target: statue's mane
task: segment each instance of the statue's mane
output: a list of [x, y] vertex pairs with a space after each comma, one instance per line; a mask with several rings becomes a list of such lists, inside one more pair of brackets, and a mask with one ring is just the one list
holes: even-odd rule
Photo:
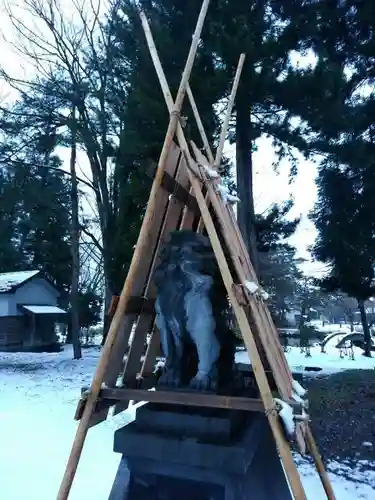
[[160, 253], [159, 259], [159, 263], [155, 271], [154, 279], [157, 285], [162, 284], [161, 280], [165, 279], [167, 275], [175, 274], [177, 279], [176, 269], [180, 269], [180, 279], [184, 273], [181, 267], [181, 263], [187, 263], [193, 268], [202, 274], [213, 276], [218, 275], [218, 268], [216, 261], [209, 239], [201, 234], [186, 230], [176, 231], [171, 232], [170, 237]]

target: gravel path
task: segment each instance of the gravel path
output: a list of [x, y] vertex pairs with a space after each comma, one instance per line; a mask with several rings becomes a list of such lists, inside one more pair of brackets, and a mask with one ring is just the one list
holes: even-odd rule
[[316, 377], [304, 380], [303, 386], [308, 389], [310, 406], [311, 424], [313, 432], [323, 458], [345, 460], [348, 464], [364, 460], [375, 461], [375, 370], [353, 370], [326, 376]]

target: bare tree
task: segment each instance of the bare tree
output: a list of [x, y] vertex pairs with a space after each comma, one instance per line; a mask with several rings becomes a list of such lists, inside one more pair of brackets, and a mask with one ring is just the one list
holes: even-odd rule
[[[100, 1], [73, 0], [64, 3], [64, 9], [58, 0], [22, 0], [22, 16], [17, 5], [6, 3], [6, 11], [15, 31], [16, 40], [12, 43], [22, 58], [26, 58], [36, 74], [31, 78], [22, 80], [15, 78], [3, 71], [1, 76], [23, 97], [31, 91], [44, 95], [47, 91], [53, 107], [53, 98], [57, 100], [48, 121], [55, 132], [62, 129], [68, 129], [68, 136], [72, 136], [71, 123], [66, 113], [74, 106], [76, 111], [75, 130], [77, 144], [84, 150], [90, 167], [92, 191], [97, 211], [101, 240], [93, 239], [94, 244], [98, 246], [103, 256], [104, 274], [106, 278], [106, 307], [109, 302], [111, 294], [108, 269], [111, 258], [111, 246], [110, 223], [114, 210], [111, 200], [113, 176], [111, 158], [122, 126], [111, 111], [110, 75], [114, 40], [108, 22], [104, 28], [102, 16], [103, 7]], [[48, 112], [40, 117], [39, 124], [46, 120]]]

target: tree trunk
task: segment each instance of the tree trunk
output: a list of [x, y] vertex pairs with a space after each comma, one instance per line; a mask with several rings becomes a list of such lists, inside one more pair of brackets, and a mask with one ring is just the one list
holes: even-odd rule
[[354, 331], [354, 318], [352, 314], [351, 314], [349, 319], [350, 327], [350, 332], [353, 333]]
[[67, 327], [67, 331], [66, 335], [65, 344], [72, 344], [72, 326], [71, 321], [70, 321]]
[[345, 319], [349, 322], [350, 326], [350, 332], [353, 333], [354, 331], [354, 312], [352, 309], [346, 308], [345, 310], [344, 308]]
[[79, 282], [80, 263], [79, 256], [79, 217], [78, 194], [76, 171], [76, 131], [75, 110], [73, 107], [72, 116], [72, 136], [70, 162], [71, 186], [71, 197], [72, 211], [71, 234], [72, 264], [71, 299], [71, 330], [74, 358], [79, 360], [82, 356], [80, 341], [79, 330]]
[[112, 293], [108, 285], [106, 285], [105, 288], [104, 312], [103, 331], [103, 335], [101, 345], [103, 346], [106, 340], [110, 325], [111, 321], [111, 318], [110, 318], [108, 313], [110, 305], [112, 298]]
[[307, 306], [304, 301], [301, 306], [301, 310], [299, 322], [298, 328], [300, 329], [304, 326], [305, 322], [305, 318]]
[[364, 336], [364, 355], [368, 357], [372, 357], [371, 354], [371, 339], [370, 330], [368, 325], [366, 313], [364, 300], [361, 300], [357, 299], [358, 303], [358, 306], [360, 313]]
[[103, 257], [104, 279], [105, 284], [104, 293], [104, 308], [103, 329], [103, 333], [101, 345], [103, 346], [107, 337], [111, 321], [108, 314], [109, 309], [113, 295], [121, 293], [117, 290], [113, 280], [113, 263], [112, 261], [113, 255], [109, 248], [109, 243], [111, 240], [110, 235], [108, 230], [103, 232]]
[[255, 228], [255, 216], [253, 190], [253, 179], [252, 148], [253, 144], [252, 129], [250, 110], [250, 105], [248, 101], [246, 88], [241, 88], [241, 82], [237, 98], [236, 117], [236, 159], [237, 191], [238, 195], [241, 200], [237, 207], [237, 215], [239, 227], [250, 255], [256, 273], [259, 279], [259, 264], [257, 250], [257, 240]]

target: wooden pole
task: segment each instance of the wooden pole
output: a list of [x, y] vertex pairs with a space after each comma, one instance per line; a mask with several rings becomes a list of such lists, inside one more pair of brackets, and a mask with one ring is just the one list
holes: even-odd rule
[[[68, 498], [80, 458], [92, 415], [95, 409], [96, 403], [106, 371], [111, 352], [125, 311], [130, 297], [138, 269], [142, 264], [142, 255], [148, 251], [149, 241], [149, 230], [154, 221], [156, 198], [162, 181], [164, 168], [173, 139], [179, 124], [179, 116], [194, 61], [210, 0], [203, 0], [196, 27], [176, 98], [171, 114], [169, 123], [152, 188], [149, 197], [147, 208], [124, 286], [120, 296], [117, 308], [112, 320], [105, 343], [102, 349], [98, 365], [94, 375], [80, 422], [77, 429], [75, 437], [60, 488], [58, 493], [57, 500], [64, 500]], [[152, 51], [150, 46], [151, 56]]]
[[187, 88], [187, 93], [195, 119], [197, 124], [198, 130], [200, 133], [203, 144], [210, 164], [214, 164], [214, 159], [205, 130], [193, 95], [189, 84]]
[[[210, 149], [208, 153], [208, 157], [212, 168], [216, 170], [219, 168], [225, 140], [227, 134], [229, 123], [233, 108], [243, 67], [245, 59], [245, 55], [243, 52], [240, 56], [228, 103], [228, 105], [220, 136], [219, 144], [215, 160]], [[199, 131], [203, 127], [196, 104], [192, 95], [190, 100], [194, 115], [196, 119]], [[203, 219], [201, 218], [198, 224], [197, 232], [202, 232], [204, 227]], [[201, 131], [201, 136], [204, 143], [208, 140], [203, 129], [203, 135]], [[206, 194], [206, 199], [208, 202], [208, 197]], [[232, 212], [232, 207], [228, 209]], [[205, 148], [207, 150], [206, 145]]]
[[[306, 500], [306, 496], [304, 490], [300, 477], [292, 456], [289, 443], [287, 443], [283, 435], [280, 424], [278, 415], [273, 411], [274, 403], [272, 394], [262, 362], [245, 312], [243, 308], [238, 302], [234, 294], [232, 286], [233, 282], [229, 268], [204, 197], [199, 182], [188, 169], [189, 176], [204, 222], [209, 234], [211, 242], [227, 291], [228, 295], [236, 316], [251, 362], [261, 396], [264, 403], [265, 409], [268, 414], [268, 420], [283, 464], [285, 469], [287, 478], [294, 496], [295, 500]], [[192, 163], [188, 155], [187, 160], [189, 165]]]
[[327, 472], [325, 468], [316, 443], [311, 431], [309, 424], [306, 424], [305, 431], [305, 435], [308, 447], [310, 452], [312, 456], [317, 470], [319, 475], [328, 500], [336, 500], [336, 498], [330, 481]]
[[[269, 412], [268, 418], [285, 468], [290, 485], [296, 500], [306, 500], [305, 493], [288, 444], [283, 437], [277, 415], [273, 414], [272, 410], [274, 403], [272, 395], [264, 369], [244, 310], [237, 303], [232, 290], [232, 280], [229, 269], [218, 238], [204, 197], [202, 193], [198, 182], [188, 169], [189, 178], [192, 186], [206, 226], [209, 230], [211, 242], [232, 304], [236, 312], [236, 316], [244, 336], [245, 341], [263, 400], [266, 408]], [[152, 52], [155, 68], [159, 78], [168, 109], [173, 109], [173, 103], [166, 78], [157, 52], [154, 44], [152, 34], [148, 24], [147, 19], [143, 16], [142, 22], [148, 44], [154, 48]], [[186, 160], [189, 166], [193, 167], [186, 139], [182, 128], [179, 124], [177, 131], [177, 136], [179, 143], [181, 149], [185, 155]]]
[[146, 16], [144, 12], [140, 10], [139, 14], [146, 39], [149, 49], [159, 81], [164, 98], [167, 104], [167, 107], [169, 111], [173, 109], [174, 103], [172, 95], [169, 89], [169, 85], [166, 79], [166, 77], [160, 61], [151, 30]]
[[240, 56], [234, 80], [231, 93], [229, 99], [226, 114], [221, 132], [218, 149], [217, 149], [215, 161], [215, 167], [218, 168], [219, 167], [224, 147], [225, 140], [227, 133], [232, 112], [235, 99], [237, 92], [240, 79], [243, 67], [245, 60], [245, 55], [243, 52]]
[[[200, 133], [203, 144], [207, 154], [208, 159], [211, 165], [217, 167], [219, 166], [229, 125], [229, 123], [233, 108], [244, 63], [246, 55], [243, 52], [240, 56], [228, 103], [227, 109], [220, 136], [219, 144], [215, 159], [213, 156], [209, 143], [193, 94], [189, 84], [187, 88], [187, 93], [197, 125], [198, 130]], [[169, 89], [165, 91], [170, 94]], [[165, 84], [167, 84], [164, 76]]]
[[[236, 299], [233, 295], [232, 302], [235, 306], [237, 319], [246, 333], [244, 337], [263, 400], [267, 409], [272, 409], [272, 396], [261, 360], [245, 314], [241, 307], [236, 307]], [[306, 499], [305, 493], [289, 447], [282, 435], [278, 418], [270, 411], [268, 416], [269, 422], [283, 462], [291, 488], [296, 500]], [[225, 263], [225, 258], [208, 210], [207, 204], [200, 187], [199, 183], [188, 169], [188, 174], [205, 222], [208, 226], [213, 239], [212, 244], [218, 254], [218, 260], [222, 273], [226, 278], [227, 286], [231, 279], [230, 272]], [[142, 15], [141, 19], [149, 47], [153, 47], [152, 56], [154, 64], [162, 89], [168, 109], [173, 109], [173, 100], [153, 39], [146, 17]], [[329, 500], [336, 500], [322, 461], [318, 464], [319, 453], [310, 431], [312, 450], [315, 444], [315, 452], [312, 451], [321, 479]], [[214, 159], [200, 117], [190, 86], [187, 91], [196, 121], [210, 162]], [[230, 102], [227, 109], [227, 113], [221, 136], [225, 138], [243, 64], [245, 57], [242, 53], [239, 63], [231, 94]], [[192, 163], [186, 139], [182, 127], [178, 123], [177, 130], [177, 136], [181, 149], [185, 155], [187, 163]], [[222, 151], [219, 147], [216, 157], [220, 161]], [[232, 288], [228, 285], [228, 295], [232, 294]]]

